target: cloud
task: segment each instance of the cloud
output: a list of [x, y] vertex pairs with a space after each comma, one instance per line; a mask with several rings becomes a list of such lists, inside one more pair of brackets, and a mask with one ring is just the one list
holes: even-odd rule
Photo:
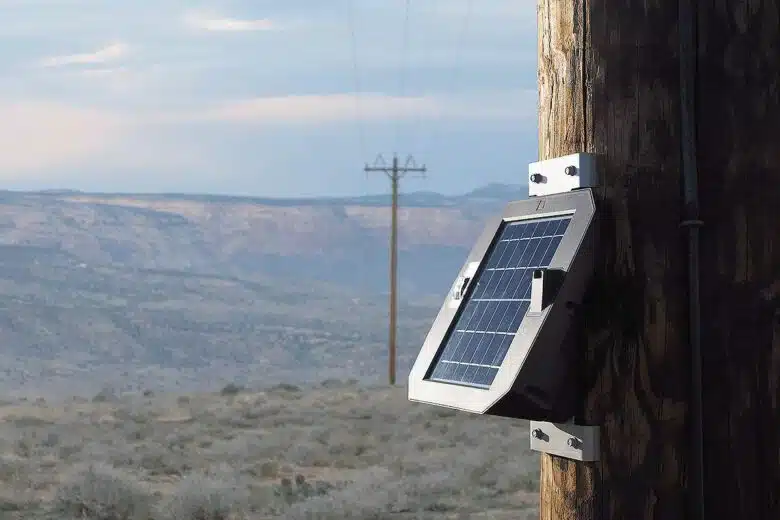
[[350, 94], [334, 94], [330, 95], [296, 95], [272, 97], [262, 97], [224, 102], [195, 116], [207, 120], [242, 122], [295, 123], [315, 123], [351, 120], [359, 116], [365, 119], [381, 119], [391, 117], [407, 117], [422, 111], [428, 112], [434, 109], [434, 105], [424, 98], [403, 98], [381, 95], [363, 95], [358, 98]]
[[[375, 125], [391, 121], [487, 121], [491, 122], [533, 120], [536, 116], [536, 94], [534, 90], [474, 91], [464, 96], [398, 97], [380, 94], [354, 95], [350, 93], [246, 98], [217, 103], [140, 110], [130, 109], [89, 108], [50, 101], [24, 100], [0, 100], [0, 139], [4, 151], [0, 156], [0, 178], [22, 180], [37, 171], [54, 171], [71, 166], [78, 167], [85, 164], [128, 165], [167, 163], [171, 165], [194, 167], [198, 164], [192, 159], [189, 135], [194, 131], [223, 132], [228, 124], [243, 132], [243, 125], [272, 128], [298, 127], [319, 132], [321, 125], [354, 123], [358, 117]], [[166, 142], [181, 141], [177, 151]]]
[[184, 20], [186, 25], [195, 29], [214, 32], [241, 32], [264, 31], [274, 30], [278, 28], [270, 19], [246, 19], [226, 18], [209, 15], [205, 13], [194, 12], [190, 12], [185, 15]]
[[401, 97], [378, 94], [365, 94], [358, 96], [351, 94], [308, 95], [264, 97], [226, 102], [192, 115], [196, 119], [207, 121], [222, 121], [261, 124], [301, 124], [347, 122], [358, 119], [375, 121], [392, 120], [409, 120], [451, 118], [469, 120], [512, 120], [536, 115], [536, 92], [532, 90], [519, 91], [477, 92], [464, 97]]
[[[159, 75], [158, 70], [154, 67], [144, 67], [110, 66], [106, 65], [80, 69], [70, 71], [68, 75], [62, 77], [69, 77], [75, 80], [73, 84], [83, 92], [91, 88], [93, 92], [98, 91], [107, 96], [120, 96], [123, 100], [136, 98], [139, 93], [149, 92], [149, 89], [154, 87]], [[90, 99], [98, 98], [94, 95]]]
[[474, 0], [463, 0], [456, 2], [449, 0], [434, 0], [422, 5], [431, 13], [448, 17], [456, 17], [471, 16], [476, 19], [504, 20], [508, 18], [514, 19], [519, 18], [528, 19], [532, 17], [536, 19], [536, 2], [529, 0], [492, 0], [488, 2], [478, 2]]
[[117, 115], [100, 110], [80, 108], [51, 102], [25, 101], [0, 102], [0, 140], [3, 144], [3, 152], [0, 156], [0, 179], [23, 179], [29, 176], [29, 172], [54, 167], [79, 163], [110, 148], [120, 141], [128, 128], [127, 122]]
[[155, 180], [155, 175], [171, 171], [194, 172], [210, 164], [209, 150], [176, 125], [169, 125], [153, 112], [142, 112], [83, 107], [48, 101], [30, 100], [0, 101], [0, 140], [3, 144], [3, 152], [0, 156], [0, 181], [7, 183], [68, 182], [75, 178], [95, 182], [112, 182], [109, 178], [113, 172], [137, 172], [139, 176], [136, 181], [141, 183]]
[[78, 65], [101, 64], [115, 61], [127, 55], [129, 51], [129, 45], [121, 42], [117, 42], [91, 53], [84, 53], [50, 57], [41, 61], [41, 66], [46, 67], [60, 67], [72, 65]]

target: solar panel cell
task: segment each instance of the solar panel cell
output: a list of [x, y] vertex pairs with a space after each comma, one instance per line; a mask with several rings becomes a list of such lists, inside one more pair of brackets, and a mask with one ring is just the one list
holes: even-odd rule
[[448, 337], [446, 337], [429, 379], [486, 388], [491, 385], [529, 308], [532, 276], [535, 269], [548, 267], [572, 218], [568, 216], [548, 219], [504, 223], [497, 241], [487, 254], [481, 270], [472, 282], [472, 287]]

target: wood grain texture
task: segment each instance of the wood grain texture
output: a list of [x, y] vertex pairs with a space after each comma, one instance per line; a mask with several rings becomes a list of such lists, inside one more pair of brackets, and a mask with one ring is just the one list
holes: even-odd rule
[[546, 158], [584, 151], [599, 154], [602, 185], [596, 192], [600, 200], [600, 251], [595, 282], [584, 307], [582, 382], [583, 407], [580, 421], [602, 426], [602, 461], [592, 464], [569, 462], [554, 457], [542, 456], [541, 518], [547, 520], [686, 518], [685, 485], [688, 435], [686, 422], [689, 370], [687, 331], [685, 235], [679, 226], [682, 216], [679, 138], [679, 83], [676, 3], [593, 0], [539, 0], [540, 157]]
[[710, 517], [767, 520], [780, 518], [780, 289], [780, 14], [777, 0], [701, 0], [699, 9], [698, 132], [702, 220], [702, 296], [705, 439], [705, 495]]

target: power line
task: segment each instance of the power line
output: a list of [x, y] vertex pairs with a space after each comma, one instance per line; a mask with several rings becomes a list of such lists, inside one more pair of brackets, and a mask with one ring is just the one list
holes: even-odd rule
[[352, 67], [352, 74], [355, 105], [356, 129], [358, 136], [359, 152], [364, 158], [366, 154], [366, 140], [360, 100], [361, 92], [361, 86], [358, 62], [357, 43], [355, 17], [354, 0], [347, 0], [347, 5], [348, 27], [350, 34], [350, 40]]
[[[415, 148], [419, 143], [419, 137], [423, 132], [419, 131], [422, 125], [423, 115], [423, 110], [417, 110], [404, 133], [405, 141], [405, 145], [410, 152], [420, 152]], [[432, 32], [427, 30], [422, 31], [426, 38], [418, 41], [418, 51], [420, 58], [420, 64], [426, 67], [434, 53], [432, 51], [434, 47], [432, 40], [430, 36]], [[433, 2], [430, 8], [425, 11], [429, 21], [438, 19], [441, 2]], [[421, 89], [421, 96], [424, 97], [427, 93]]]
[[[358, 56], [358, 43], [356, 26], [355, 5], [354, 0], [347, 0], [347, 13], [350, 41], [352, 77], [354, 93], [354, 110], [356, 121], [356, 129], [361, 156], [365, 156], [367, 138], [361, 104], [361, 81]], [[474, 12], [474, 0], [465, 0], [465, 9], [463, 18], [453, 44], [454, 50], [454, 58], [450, 76], [446, 84], [449, 90], [453, 93], [460, 84], [464, 43], [468, 34]], [[411, 23], [411, 0], [405, 0], [404, 7], [401, 50], [398, 85], [398, 96], [403, 99], [407, 93]], [[395, 129], [394, 154], [398, 154], [402, 133], [400, 119], [396, 119]], [[430, 148], [438, 137], [438, 133], [434, 129], [428, 139], [428, 146], [419, 148]], [[418, 126], [422, 117], [418, 111], [412, 126]]]
[[399, 181], [408, 173], [416, 172], [424, 175], [427, 170], [425, 166], [417, 166], [412, 156], [408, 156], [403, 166], [399, 165], [398, 155], [394, 153], [390, 167], [379, 154], [373, 166], [365, 165], [364, 172], [380, 172], [385, 173], [391, 182], [392, 198], [391, 217], [390, 252], [390, 280], [389, 323], [388, 352], [388, 373], [390, 385], [395, 385], [396, 379], [396, 347], [397, 315], [397, 247], [398, 207]]
[[[402, 38], [400, 64], [399, 83], [398, 87], [399, 97], [402, 100], [405, 94], [406, 86], [406, 73], [408, 56], [409, 38], [410, 7], [410, 0], [406, 0], [404, 8], [404, 19], [402, 33]], [[394, 154], [397, 154], [400, 144], [401, 127], [400, 120], [397, 120], [395, 134], [395, 149]]]
[[[402, 34], [402, 42], [400, 62], [400, 69], [398, 91], [399, 89], [399, 99], [403, 100], [406, 89], [406, 78], [408, 55], [409, 40], [410, 8], [410, 0], [406, 0], [404, 10], [404, 18]], [[395, 142], [395, 153], [396, 155], [400, 145], [401, 125], [399, 120], [396, 121]]]
[[[455, 37], [453, 46], [454, 50], [454, 58], [453, 63], [446, 86], [450, 92], [455, 92], [460, 83], [462, 71], [462, 65], [465, 42], [468, 35], [474, 13], [474, 0], [465, 0], [465, 13]], [[428, 151], [434, 145], [439, 136], [434, 125], [428, 140]]]

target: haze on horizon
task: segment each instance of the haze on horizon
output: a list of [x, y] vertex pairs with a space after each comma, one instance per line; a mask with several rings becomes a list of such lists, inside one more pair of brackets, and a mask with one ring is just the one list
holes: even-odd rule
[[[165, 192], [252, 195], [275, 197], [349, 195], [387, 192], [387, 182], [381, 175], [365, 176], [361, 167], [378, 153], [411, 153], [431, 169], [427, 181], [408, 180], [403, 189], [460, 194], [490, 183], [520, 184], [528, 162], [536, 161], [536, 11], [533, 3], [504, 0], [474, 2], [469, 16], [469, 0], [419, 0], [412, 3], [407, 54], [402, 53], [404, 1], [365, 0], [353, 2], [359, 82], [354, 81], [348, 2], [217, 0], [195, 4], [179, 0], [102, 3], [95, 0], [0, 0], [4, 23], [0, 27], [0, 183], [1, 189], [66, 189], [109, 192]], [[361, 149], [358, 129], [362, 126], [365, 143]], [[353, 98], [356, 86], [360, 86], [358, 105]]]

